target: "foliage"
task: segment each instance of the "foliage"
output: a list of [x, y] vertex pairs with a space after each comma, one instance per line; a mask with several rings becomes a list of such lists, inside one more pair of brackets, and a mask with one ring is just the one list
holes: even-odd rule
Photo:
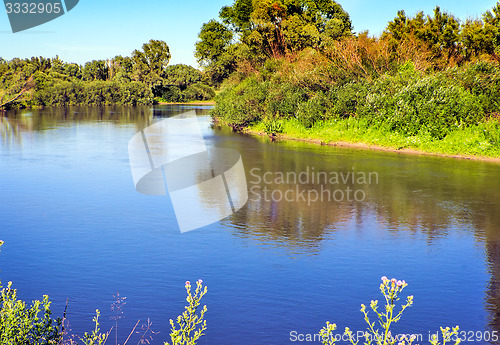
[[222, 23], [214, 19], [203, 25], [200, 32], [195, 54], [198, 61], [205, 69], [215, 84], [219, 84], [239, 67], [249, 61], [260, 64], [269, 58], [278, 58], [310, 47], [322, 49], [338, 39], [352, 35], [352, 26], [349, 16], [338, 3], [332, 0], [313, 1], [309, 0], [279, 0], [275, 1], [263, 0], [235, 0], [232, 6], [226, 6], [221, 9], [220, 16]]
[[132, 51], [132, 59], [135, 65], [134, 74], [134, 80], [146, 83], [152, 88], [161, 83], [161, 78], [165, 71], [171, 57], [170, 51], [168, 45], [163, 41], [151, 39], [148, 43], [143, 44], [142, 51], [136, 50]]
[[[152, 40], [142, 46], [142, 50], [135, 50], [130, 57], [117, 56], [108, 60], [94, 60], [81, 66], [73, 63], [65, 63], [57, 57], [53, 58], [34, 57], [30, 59], [21, 59], [17, 58], [7, 61], [0, 59], [0, 108], [12, 108], [83, 105], [150, 105], [155, 101], [154, 97], [163, 96], [169, 93], [176, 93], [168, 88], [180, 88], [181, 94], [175, 101], [204, 100], [211, 99], [215, 94], [214, 90], [207, 85], [205, 74], [191, 66], [183, 65], [167, 66], [170, 59], [169, 47], [164, 41]], [[188, 92], [184, 93], [190, 86], [197, 84]]]
[[[400, 295], [404, 288], [408, 285], [405, 281], [401, 281], [394, 278], [390, 280], [384, 276], [380, 285], [380, 290], [385, 300], [385, 304], [380, 312], [378, 300], [372, 300], [370, 304], [370, 308], [377, 317], [378, 321], [371, 321], [369, 315], [369, 311], [363, 303], [361, 306], [361, 311], [368, 326], [366, 331], [361, 338], [347, 327], [345, 329], [344, 334], [351, 344], [356, 345], [363, 339], [363, 343], [368, 345], [372, 344], [383, 345], [394, 345], [396, 342], [401, 345], [412, 345], [416, 338], [415, 335], [408, 336], [406, 335], [392, 335], [391, 328], [392, 324], [396, 323], [400, 320], [405, 309], [413, 305], [413, 296], [408, 296], [405, 303], [401, 305], [400, 311], [396, 311], [396, 304], [400, 299]], [[337, 328], [336, 324], [327, 323], [320, 331], [321, 340], [324, 345], [333, 345], [337, 342], [334, 332]], [[459, 329], [457, 325], [450, 332], [450, 328], [441, 328], [443, 340], [443, 345], [455, 339], [453, 344], [458, 345], [461, 340], [457, 337]], [[430, 342], [433, 345], [439, 345], [439, 339], [434, 334]]]
[[[202, 298], [207, 292], [207, 286], [203, 287], [201, 279], [196, 282], [197, 286], [193, 294], [191, 291], [191, 285], [189, 281], [186, 281], [185, 287], [188, 295], [186, 299], [189, 305], [185, 306], [185, 310], [182, 314], [178, 316], [176, 321], [177, 326], [171, 318], [170, 322], [172, 329], [170, 335], [171, 341], [171, 345], [195, 345], [201, 336], [203, 336], [206, 329], [206, 320], [204, 320], [204, 316], [207, 310], [206, 304], [201, 310], [198, 316], [197, 312]], [[169, 344], [167, 341], [165, 345]]]
[[283, 132], [283, 121], [281, 120], [272, 119], [266, 118], [263, 122], [264, 128], [264, 132], [269, 135], [274, 135], [279, 134]]
[[81, 342], [82, 341], [84, 345], [101, 345], [105, 343], [107, 339], [109, 334], [105, 334], [100, 332], [99, 323], [100, 311], [96, 309], [96, 315], [93, 319], [95, 326], [94, 330], [90, 333], [85, 332], [83, 338], [81, 338]]
[[177, 65], [169, 66], [164, 73], [164, 78], [161, 86], [156, 86], [155, 93], [161, 96], [163, 102], [179, 102], [197, 100], [210, 100], [215, 96], [215, 92], [213, 88], [205, 83], [204, 82], [204, 75], [199, 70], [187, 65], [179, 64]]

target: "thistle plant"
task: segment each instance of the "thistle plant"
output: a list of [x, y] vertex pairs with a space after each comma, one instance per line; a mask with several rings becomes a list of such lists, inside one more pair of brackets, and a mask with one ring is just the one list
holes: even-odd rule
[[80, 340], [86, 345], [101, 345], [105, 343], [108, 337], [109, 333], [101, 333], [99, 328], [100, 324], [99, 322], [100, 312], [99, 310], [96, 310], [96, 315], [93, 319], [95, 326], [94, 330], [90, 334], [86, 332], [84, 333], [84, 337]]
[[[366, 331], [361, 334], [355, 334], [346, 326], [344, 333], [344, 339], [347, 338], [352, 345], [357, 345], [363, 338], [363, 344], [369, 345], [373, 344], [380, 345], [393, 345], [397, 343], [400, 345], [411, 345], [416, 339], [415, 335], [408, 336], [404, 334], [400, 337], [392, 335], [391, 326], [400, 320], [404, 311], [413, 305], [413, 296], [408, 296], [405, 303], [401, 305], [397, 311], [396, 304], [400, 299], [400, 295], [404, 288], [409, 285], [405, 281], [398, 280], [394, 278], [389, 279], [385, 276], [381, 278], [380, 291], [384, 297], [385, 301], [385, 306], [379, 310], [379, 305], [378, 300], [372, 300], [370, 304], [370, 309], [374, 312], [377, 317], [378, 321], [371, 321], [369, 314], [369, 309], [362, 303], [360, 311], [364, 314], [364, 319], [368, 326]], [[334, 333], [338, 325], [327, 322], [325, 326], [319, 331], [323, 345], [334, 345], [338, 338]], [[449, 344], [453, 340], [455, 345], [459, 344], [461, 340], [457, 336], [460, 327], [457, 326], [451, 329], [449, 327], [441, 329], [443, 345]], [[432, 345], [441, 345], [437, 335], [433, 335], [429, 340]]]
[[197, 312], [202, 298], [207, 292], [207, 287], [202, 285], [203, 282], [200, 278], [196, 283], [196, 288], [193, 294], [191, 290], [191, 283], [186, 281], [185, 286], [187, 294], [186, 300], [188, 303], [183, 313], [177, 317], [176, 324], [170, 318], [171, 330], [170, 336], [171, 340], [171, 344], [167, 342], [164, 343], [165, 345], [195, 345], [200, 337], [204, 335], [204, 331], [207, 329], [204, 317], [207, 310], [207, 308], [205, 304], [197, 315]]

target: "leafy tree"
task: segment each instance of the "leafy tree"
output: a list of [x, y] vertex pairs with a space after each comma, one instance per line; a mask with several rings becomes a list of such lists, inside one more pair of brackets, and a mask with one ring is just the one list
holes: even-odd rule
[[252, 28], [251, 17], [253, 10], [253, 0], [236, 0], [232, 6], [224, 6], [221, 10], [219, 14], [220, 18], [222, 19], [223, 23], [231, 27], [233, 31], [237, 32], [241, 32]]
[[107, 62], [103, 60], [95, 60], [86, 63], [83, 68], [82, 73], [82, 78], [87, 81], [103, 80], [103, 81], [108, 79], [108, 75], [109, 71], [108, 69]]
[[494, 43], [494, 52], [496, 56], [500, 55], [500, 1], [498, 1], [496, 5], [493, 7], [491, 11], [487, 11], [483, 16], [483, 18], [485, 25], [488, 29], [494, 36], [493, 45]]
[[394, 20], [389, 23], [382, 36], [383, 38], [388, 40], [394, 50], [403, 42], [407, 42], [415, 39], [419, 42], [423, 49], [427, 49], [432, 52], [435, 65], [440, 66], [449, 62], [452, 58], [457, 57], [460, 53], [459, 41], [460, 33], [460, 22], [453, 16], [446, 12], [442, 12], [440, 7], [436, 7], [433, 16], [424, 16], [424, 12], [419, 12], [414, 18], [407, 17], [404, 11], [399, 11]]
[[223, 7], [220, 12], [221, 23], [215, 20], [204, 24], [199, 35], [200, 39], [197, 43], [195, 56], [211, 77], [212, 81], [217, 84], [228, 77], [239, 65], [249, 63], [254, 65], [263, 63], [266, 59], [279, 57], [311, 47], [321, 50], [335, 40], [352, 35], [352, 26], [349, 16], [336, 1], [329, 0], [236, 0], [232, 5]]
[[161, 83], [161, 78], [170, 60], [171, 56], [169, 48], [166, 42], [159, 40], [152, 40], [142, 45], [142, 51], [136, 50], [132, 51], [132, 59], [134, 63], [134, 79], [137, 81], [144, 82], [152, 88]]
[[68, 64], [65, 64], [64, 67], [64, 71], [63, 73], [68, 76], [73, 78], [80, 79], [82, 78], [82, 73], [81, 68], [78, 64], [72, 63]]
[[199, 34], [199, 40], [196, 44], [195, 49], [195, 56], [199, 64], [204, 67], [215, 84], [219, 83], [235, 70], [236, 64], [235, 57], [233, 53], [234, 49], [231, 44], [233, 38], [233, 34], [227, 27], [215, 20], [211, 20], [207, 23], [203, 24], [202, 28]]
[[164, 85], [171, 85], [179, 87], [181, 90], [185, 90], [189, 85], [196, 83], [202, 80], [203, 74], [198, 70], [191, 66], [183, 64], [175, 64], [177, 65], [168, 66], [165, 71], [164, 76]]
[[212, 64], [217, 63], [220, 57], [225, 53], [232, 40], [233, 36], [232, 32], [223, 25], [215, 20], [211, 20], [207, 23], [203, 24], [202, 28], [199, 34], [199, 40], [196, 44], [195, 56], [198, 62], [203, 66], [209, 66]]
[[496, 39], [498, 32], [495, 27], [480, 20], [469, 20], [462, 26], [461, 37], [461, 41], [464, 53], [467, 60], [474, 56], [479, 56], [482, 54], [493, 54], [495, 51]]

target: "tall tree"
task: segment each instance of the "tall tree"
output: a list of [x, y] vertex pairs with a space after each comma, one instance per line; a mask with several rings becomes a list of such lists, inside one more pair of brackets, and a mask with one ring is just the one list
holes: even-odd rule
[[134, 76], [137, 81], [141, 81], [146, 83], [151, 87], [153, 87], [161, 82], [162, 76], [170, 60], [171, 56], [169, 48], [166, 42], [159, 40], [152, 40], [142, 45], [142, 51], [136, 50], [132, 51], [132, 59], [134, 63]]

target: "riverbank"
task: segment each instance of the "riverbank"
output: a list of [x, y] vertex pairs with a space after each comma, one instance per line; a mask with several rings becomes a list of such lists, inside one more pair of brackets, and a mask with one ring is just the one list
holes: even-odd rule
[[477, 160], [500, 163], [500, 147], [491, 142], [485, 135], [488, 126], [493, 126], [488, 123], [453, 131], [440, 141], [424, 134], [408, 137], [398, 133], [378, 128], [370, 127], [362, 120], [350, 118], [350, 119], [323, 122], [308, 129], [302, 126], [297, 119], [282, 120], [278, 126], [280, 133], [273, 133], [269, 131], [269, 125], [263, 122], [245, 128], [243, 132], [251, 135], [262, 136], [268, 136], [275, 140], [290, 140], [307, 142], [317, 144], [373, 150], [415, 155], [428, 155], [461, 159]]
[[156, 104], [163, 105], [183, 105], [202, 106], [213, 106], [215, 105], [215, 101], [191, 101], [189, 102], [159, 102]]

